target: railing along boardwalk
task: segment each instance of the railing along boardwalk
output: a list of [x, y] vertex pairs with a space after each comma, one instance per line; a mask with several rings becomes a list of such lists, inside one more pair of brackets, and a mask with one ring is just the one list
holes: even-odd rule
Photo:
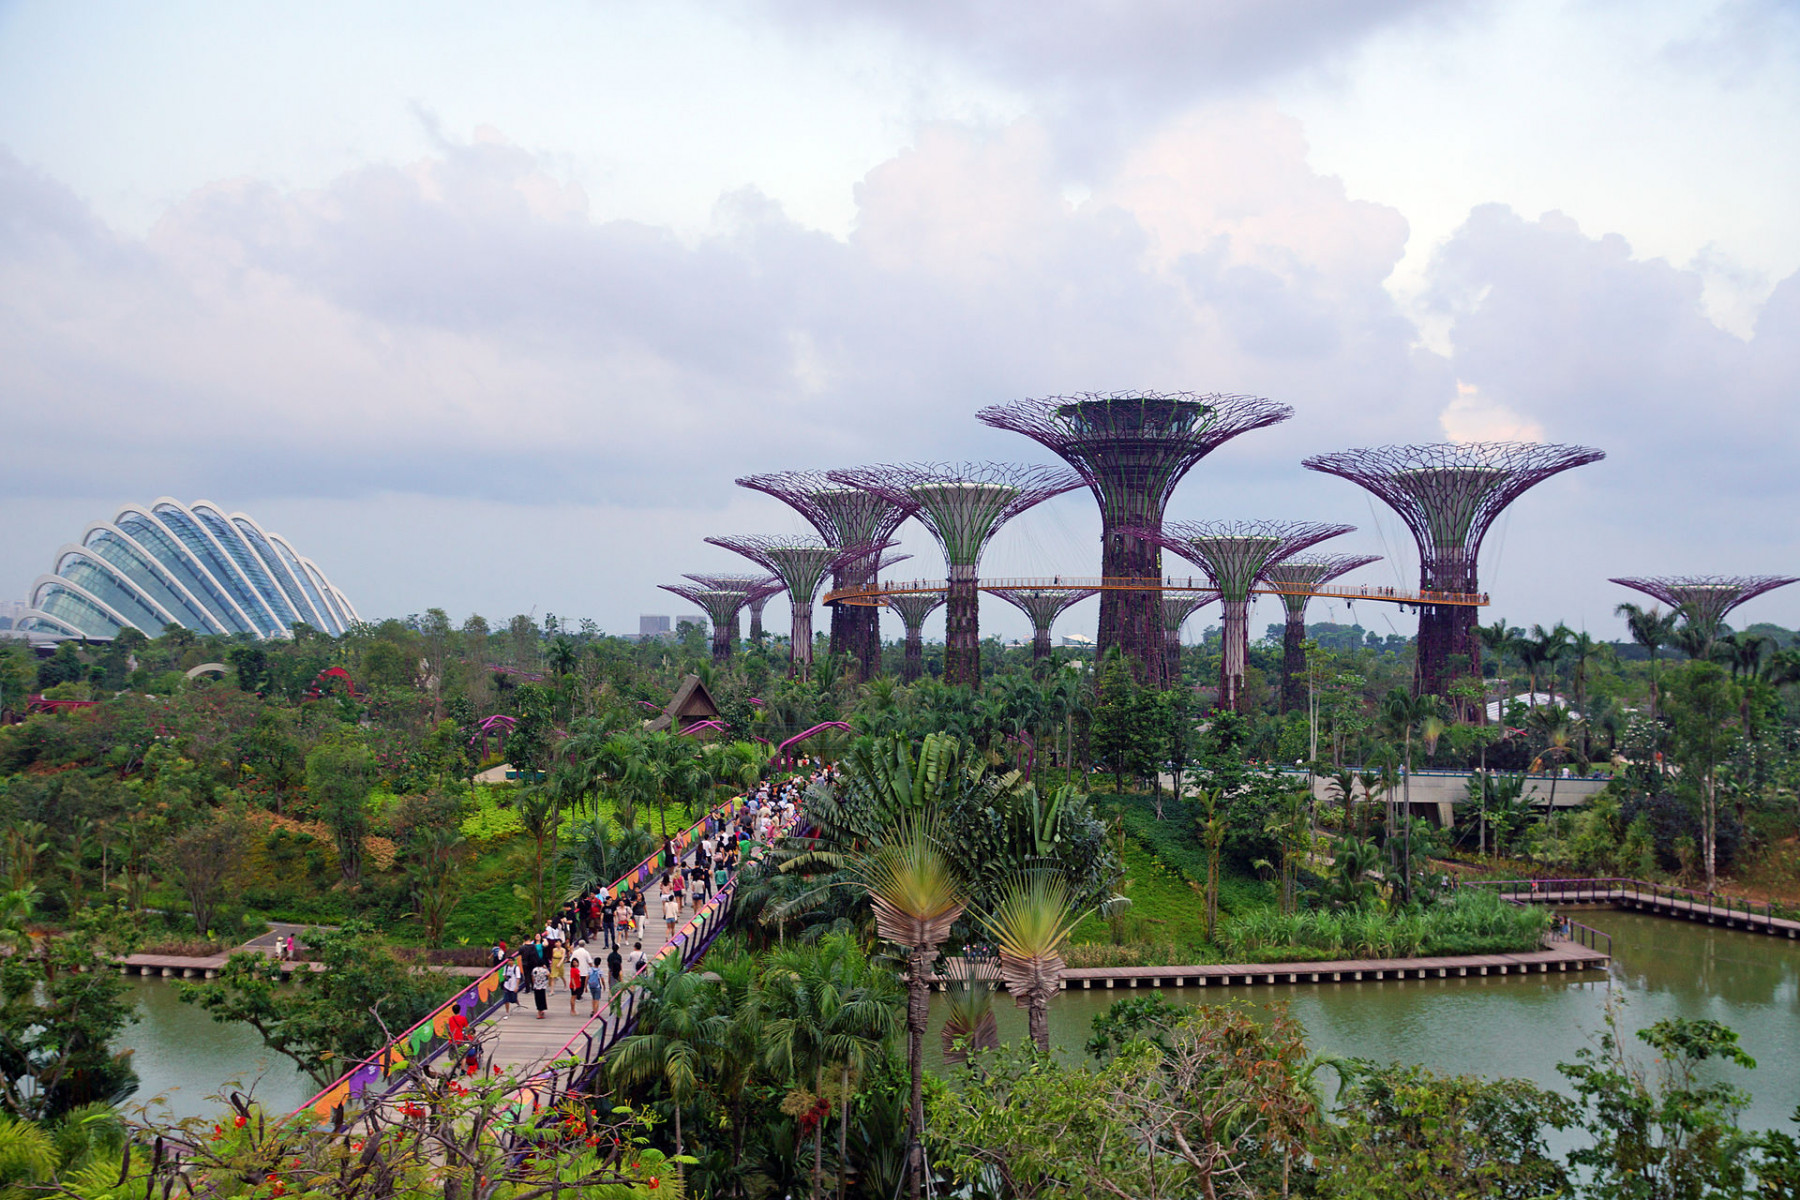
[[[1366, 600], [1407, 605], [1448, 605], [1476, 607], [1489, 605], [1489, 594], [1413, 590], [1380, 585], [1322, 584], [1311, 587], [1264, 582], [1253, 588], [1254, 594], [1322, 597], [1352, 601]], [[980, 590], [991, 592], [1060, 588], [1120, 591], [1207, 592], [1218, 590], [1208, 578], [1193, 576], [1183, 578], [1056, 576], [1048, 577], [998, 577], [979, 580]], [[883, 605], [891, 595], [944, 591], [948, 585], [943, 579], [915, 579], [828, 590], [821, 600], [824, 604]]]
[[1624, 908], [1758, 932], [1791, 940], [1800, 938], [1800, 921], [1775, 916], [1770, 902], [1758, 902], [1621, 877], [1476, 881], [1463, 881], [1460, 886], [1495, 889], [1502, 897], [1515, 902], [1560, 905], [1590, 905]]

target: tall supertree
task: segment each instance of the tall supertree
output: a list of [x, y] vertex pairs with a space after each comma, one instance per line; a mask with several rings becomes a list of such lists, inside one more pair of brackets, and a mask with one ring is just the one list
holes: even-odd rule
[[831, 480], [877, 494], [898, 506], [914, 505], [916, 516], [936, 538], [945, 555], [948, 579], [947, 596], [946, 682], [973, 688], [980, 685], [978, 568], [981, 555], [996, 531], [1010, 519], [1051, 497], [1082, 485], [1075, 472], [1045, 466], [968, 462], [863, 467], [829, 473]]
[[1051, 628], [1055, 619], [1068, 608], [1097, 593], [1099, 589], [1087, 588], [1007, 588], [986, 590], [1018, 608], [1031, 620], [1033, 627], [1033, 662], [1051, 657]]
[[[779, 577], [767, 574], [708, 573], [688, 573], [683, 576], [709, 590], [740, 590], [746, 593], [745, 605], [751, 613], [749, 640], [759, 646], [764, 635], [761, 622], [761, 614], [768, 600], [785, 589]], [[736, 642], [735, 625], [731, 635]]]
[[805, 678], [809, 676], [812, 659], [812, 619], [814, 602], [825, 576], [847, 555], [866, 553], [867, 547], [846, 548], [802, 535], [742, 535], [731, 537], [708, 537], [705, 541], [745, 556], [780, 578], [787, 592], [791, 606], [790, 673]]
[[1676, 577], [1634, 577], [1612, 578], [1611, 582], [1643, 592], [1685, 614], [1689, 622], [1709, 642], [1717, 638], [1726, 615], [1740, 605], [1771, 590], [1799, 581], [1796, 577], [1768, 576], [1680, 576]]
[[[1471, 596], [1479, 592], [1477, 568], [1480, 546], [1493, 521], [1519, 495], [1551, 475], [1605, 458], [1602, 451], [1588, 447], [1512, 442], [1485, 442], [1376, 447], [1346, 450], [1303, 460], [1305, 468], [1347, 478], [1377, 495], [1398, 513], [1415, 537], [1420, 553], [1421, 592]], [[1479, 673], [1480, 649], [1475, 633], [1477, 615], [1473, 604], [1421, 603], [1417, 647], [1417, 689], [1444, 695], [1453, 679], [1452, 658], [1460, 655], [1463, 671]]]
[[1163, 592], [1161, 599], [1161, 620], [1163, 635], [1163, 677], [1172, 688], [1181, 680], [1180, 659], [1180, 632], [1186, 620], [1195, 612], [1220, 598], [1220, 593], [1216, 591]]
[[[799, 512], [826, 542], [843, 546], [885, 547], [916, 506], [897, 503], [868, 491], [832, 481], [823, 470], [791, 470], [740, 477], [736, 484], [774, 496]], [[839, 604], [831, 606], [830, 652], [835, 655], [850, 654], [858, 660], [860, 677], [867, 680], [879, 664], [879, 609], [875, 606]], [[868, 586], [879, 568], [872, 556], [844, 560], [833, 571], [832, 590]]]
[[1297, 556], [1274, 564], [1264, 572], [1264, 582], [1278, 591], [1285, 611], [1280, 705], [1283, 712], [1302, 707], [1305, 702], [1300, 679], [1306, 669], [1303, 645], [1306, 635], [1305, 614], [1313, 591], [1325, 583], [1359, 567], [1379, 561], [1378, 555]]
[[738, 614], [747, 601], [749, 592], [739, 589], [711, 589], [694, 584], [684, 585], [659, 585], [660, 589], [669, 591], [699, 606], [706, 614], [711, 624], [711, 648], [712, 660], [715, 665], [723, 666], [729, 663], [735, 647]]
[[905, 646], [902, 673], [902, 680], [910, 683], [920, 678], [923, 669], [922, 626], [930, 614], [945, 603], [947, 594], [943, 588], [936, 590], [896, 593], [888, 597], [888, 606], [900, 616], [905, 626]]
[[1139, 536], [1153, 539], [1206, 571], [1223, 602], [1223, 647], [1218, 704], [1220, 708], [1239, 709], [1243, 706], [1242, 690], [1248, 658], [1248, 613], [1251, 591], [1270, 565], [1326, 539], [1352, 531], [1355, 527], [1346, 525], [1269, 520], [1170, 523], [1161, 531], [1139, 530]]
[[[1294, 414], [1290, 407], [1258, 397], [1219, 394], [1116, 392], [1029, 399], [983, 409], [977, 415], [983, 423], [1029, 436], [1067, 461], [1082, 477], [1098, 501], [1102, 518], [1102, 577], [1158, 581], [1162, 574], [1160, 545], [1124, 534], [1126, 528], [1160, 531], [1169, 497], [1180, 480], [1205, 456], [1238, 434], [1284, 421]], [[1146, 682], [1157, 685], [1163, 672], [1163, 625], [1156, 587], [1102, 592], [1096, 647], [1101, 661], [1114, 644], [1143, 667]]]

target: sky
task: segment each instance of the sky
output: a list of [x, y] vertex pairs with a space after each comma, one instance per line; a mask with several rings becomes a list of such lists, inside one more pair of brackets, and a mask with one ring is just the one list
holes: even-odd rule
[[[1352, 580], [1416, 583], [1416, 555], [1399, 520], [1355, 486], [1298, 467], [1309, 453], [1397, 442], [1518, 438], [1598, 446], [1608, 458], [1528, 491], [1484, 544], [1485, 621], [1556, 622], [1617, 637], [1615, 575], [1785, 573], [1800, 565], [1800, 415], [1800, 4], [1770, 0], [1034, 0], [761, 0], [478, 3], [0, 3], [0, 599], [19, 598], [88, 523], [164, 494], [250, 513], [319, 563], [365, 616], [555, 614], [634, 632], [639, 614], [688, 611], [656, 585], [747, 565], [704, 537], [803, 528], [776, 500], [733, 486], [743, 473], [909, 460], [1048, 460], [1036, 444], [975, 422], [977, 408], [1022, 397], [1137, 388], [1258, 394], [1293, 406], [1292, 421], [1233, 440], [1188, 476], [1169, 507], [1173, 519], [1296, 518], [1358, 525], [1325, 549], [1383, 554]], [[1081, 491], [1036, 508], [1000, 533], [983, 566], [990, 575], [1094, 574], [1099, 556], [1094, 502]], [[1315, 604], [1309, 616], [1410, 633], [1413, 618], [1390, 607]], [[1735, 619], [1800, 626], [1800, 585], [1747, 604]], [[937, 547], [911, 525], [901, 575], [942, 576]], [[984, 629], [1019, 637], [1025, 620], [999, 602], [983, 606]], [[1093, 601], [1065, 616], [1057, 632], [1093, 633]]]

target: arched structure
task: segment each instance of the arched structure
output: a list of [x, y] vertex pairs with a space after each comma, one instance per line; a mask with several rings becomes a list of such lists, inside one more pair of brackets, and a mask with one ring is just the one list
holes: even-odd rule
[[1180, 632], [1187, 618], [1205, 606], [1220, 599], [1220, 592], [1164, 592], [1161, 597], [1161, 619], [1163, 634], [1163, 677], [1169, 687], [1178, 686], [1181, 680], [1180, 659]]
[[165, 496], [150, 505], [125, 507], [111, 521], [88, 524], [78, 543], [65, 544], [57, 553], [54, 571], [33, 581], [30, 609], [19, 619], [17, 628], [84, 637], [110, 638], [127, 626], [156, 637], [170, 623], [202, 633], [285, 638], [297, 623], [337, 636], [359, 619], [353, 607], [316, 565], [244, 513], [230, 513], [204, 499], [188, 505]]
[[989, 592], [1012, 604], [1019, 609], [1031, 620], [1033, 627], [1033, 660], [1037, 661], [1050, 658], [1052, 645], [1051, 630], [1054, 620], [1070, 607], [1091, 596], [1098, 594], [1097, 589], [1077, 588], [1067, 589], [1045, 588], [984, 588]]
[[[1556, 473], [1604, 459], [1603, 451], [1587, 447], [1516, 442], [1476, 442], [1359, 448], [1307, 458], [1303, 467], [1344, 477], [1377, 495], [1398, 513], [1414, 535], [1420, 553], [1421, 591], [1465, 594], [1479, 592], [1477, 565], [1481, 543], [1494, 520], [1517, 496]], [[1455, 674], [1452, 662], [1459, 657], [1461, 672], [1479, 672], [1480, 648], [1474, 632], [1476, 615], [1473, 606], [1421, 604], [1417, 648], [1417, 678], [1419, 691], [1446, 694]]]
[[1237, 709], [1243, 706], [1242, 690], [1248, 659], [1248, 611], [1251, 592], [1268, 566], [1324, 540], [1352, 531], [1354, 526], [1270, 520], [1169, 523], [1161, 531], [1140, 530], [1137, 535], [1154, 540], [1206, 571], [1223, 600], [1223, 649], [1221, 665], [1219, 707]]
[[744, 535], [731, 537], [708, 537], [706, 541], [750, 558], [779, 578], [787, 591], [791, 606], [790, 672], [804, 678], [809, 677], [812, 658], [812, 618], [814, 601], [826, 574], [847, 556], [869, 553], [868, 547], [844, 548], [819, 539], [792, 535]]
[[[1294, 410], [1263, 398], [1223, 394], [1116, 392], [1029, 399], [983, 409], [976, 415], [983, 423], [1029, 436], [1067, 461], [1081, 476], [1099, 503], [1102, 519], [1102, 577], [1156, 579], [1163, 574], [1159, 544], [1125, 535], [1126, 528], [1160, 531], [1169, 498], [1177, 484], [1201, 459], [1238, 434], [1287, 420]], [[1164, 659], [1163, 622], [1158, 593], [1153, 590], [1103, 591], [1096, 648], [1101, 658], [1115, 644], [1142, 665], [1147, 683], [1158, 684]]]
[[975, 688], [980, 684], [978, 571], [981, 555], [996, 531], [1007, 521], [1043, 501], [1081, 485], [1081, 478], [1071, 471], [1043, 466], [966, 462], [863, 467], [828, 473], [833, 481], [877, 494], [896, 505], [909, 505], [938, 542], [947, 562], [946, 682]]
[[[899, 503], [870, 491], [835, 482], [823, 471], [795, 470], [744, 476], [735, 481], [739, 486], [761, 491], [785, 502], [804, 517], [827, 543], [843, 546], [885, 547], [917, 505]], [[857, 660], [859, 677], [866, 680], [878, 670], [880, 657], [879, 614], [875, 609], [859, 606], [832, 605], [829, 649], [833, 655], [850, 654]], [[846, 559], [834, 569], [833, 589], [867, 585], [880, 568], [872, 555]]]
[[1643, 592], [1687, 615], [1688, 621], [1710, 641], [1717, 638], [1726, 616], [1738, 606], [1769, 591], [1800, 581], [1795, 577], [1771, 576], [1678, 576], [1674, 577], [1620, 577], [1608, 581]]
[[922, 626], [931, 613], [946, 602], [947, 592], [942, 590], [927, 592], [912, 592], [895, 595], [889, 599], [888, 606], [901, 617], [905, 628], [904, 656], [902, 671], [902, 680], [909, 683], [918, 680], [922, 673]]
[[1293, 556], [1271, 565], [1263, 574], [1263, 581], [1272, 588], [1286, 589], [1280, 593], [1285, 613], [1280, 708], [1284, 712], [1301, 707], [1306, 703], [1300, 681], [1305, 669], [1304, 641], [1306, 636], [1305, 615], [1309, 600], [1318, 587], [1358, 567], [1380, 561], [1378, 555]]

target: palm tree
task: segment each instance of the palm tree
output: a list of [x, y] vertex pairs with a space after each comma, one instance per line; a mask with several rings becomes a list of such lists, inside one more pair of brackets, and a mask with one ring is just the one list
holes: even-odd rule
[[1073, 929], [1085, 914], [1078, 913], [1066, 880], [1061, 875], [1046, 871], [1033, 871], [1015, 878], [1002, 892], [993, 912], [982, 914], [979, 921], [993, 939], [999, 955], [1001, 975], [1017, 1004], [1027, 1008], [1030, 1035], [1040, 1052], [1048, 1055], [1050, 1048], [1046, 1011], [1050, 998], [1058, 992], [1065, 964], [1062, 955]]
[[1476, 625], [1475, 632], [1481, 643], [1495, 657], [1497, 678], [1504, 679], [1507, 655], [1514, 651], [1523, 631], [1509, 626], [1503, 618], [1488, 626]]
[[1646, 611], [1633, 603], [1622, 603], [1615, 607], [1615, 615], [1625, 616], [1631, 639], [1647, 649], [1650, 660], [1650, 719], [1655, 722], [1659, 695], [1658, 650], [1672, 642], [1679, 619], [1678, 613], [1663, 613], [1655, 606]]
[[930, 974], [938, 950], [966, 905], [962, 884], [939, 845], [929, 813], [916, 813], [903, 816], [879, 849], [862, 865], [859, 872], [874, 909], [877, 929], [883, 939], [909, 950], [907, 981], [908, 1060], [911, 1077], [909, 1167], [909, 1196], [916, 1200], [923, 1182], [923, 1047], [928, 1023]]
[[1401, 873], [1404, 898], [1410, 903], [1412, 896], [1410, 850], [1412, 815], [1410, 804], [1410, 781], [1412, 774], [1413, 733], [1430, 720], [1439, 719], [1438, 732], [1442, 732], [1441, 715], [1437, 698], [1429, 693], [1415, 697], [1399, 687], [1390, 691], [1382, 704], [1382, 716], [1389, 733], [1403, 741], [1403, 759], [1402, 792], [1406, 815], [1402, 860], [1396, 862], [1394, 853], [1396, 828], [1391, 787], [1388, 799], [1388, 833], [1390, 840], [1390, 863]]
[[1523, 648], [1529, 650], [1528, 662], [1532, 665], [1531, 688], [1533, 694], [1532, 705], [1536, 707], [1537, 673], [1540, 669], [1545, 672], [1550, 703], [1556, 703], [1556, 666], [1566, 655], [1569, 642], [1574, 633], [1560, 622], [1548, 631], [1540, 624], [1534, 624]]
[[[1529, 718], [1530, 726], [1545, 745], [1541, 758], [1547, 759], [1553, 755], [1563, 761], [1568, 757], [1574, 737], [1573, 723], [1569, 710], [1561, 705], [1552, 704], [1532, 711]], [[1553, 814], [1557, 774], [1546, 765], [1551, 781], [1545, 815], [1546, 823]]]
[[659, 963], [645, 985], [635, 1018], [634, 1033], [620, 1040], [607, 1062], [613, 1080], [627, 1084], [659, 1081], [669, 1093], [673, 1114], [676, 1155], [683, 1154], [682, 1108], [694, 1099], [712, 1047], [714, 1005], [713, 985], [698, 973], [684, 972], [678, 959], [672, 955]]
[[839, 939], [843, 949], [832, 958], [836, 987], [831, 1003], [822, 1006], [826, 1020], [825, 1051], [828, 1059], [836, 1063], [839, 1073], [838, 1197], [843, 1200], [848, 1177], [848, 1134], [852, 1077], [864, 1075], [900, 1030], [904, 1005], [892, 975], [874, 968], [853, 939], [846, 935]]
[[1588, 734], [1586, 720], [1586, 682], [1589, 664], [1593, 660], [1606, 658], [1611, 649], [1604, 643], [1592, 638], [1585, 630], [1571, 635], [1566, 645], [1565, 656], [1572, 665], [1572, 681], [1575, 698], [1575, 713], [1583, 719], [1581, 733], [1582, 754], [1585, 759], [1588, 755]]
[[946, 1062], [957, 1064], [964, 1062], [971, 1053], [994, 1048], [999, 1044], [997, 1021], [993, 1011], [991, 982], [972, 973], [960, 985], [950, 990], [945, 1021], [941, 1031], [942, 1048]]

